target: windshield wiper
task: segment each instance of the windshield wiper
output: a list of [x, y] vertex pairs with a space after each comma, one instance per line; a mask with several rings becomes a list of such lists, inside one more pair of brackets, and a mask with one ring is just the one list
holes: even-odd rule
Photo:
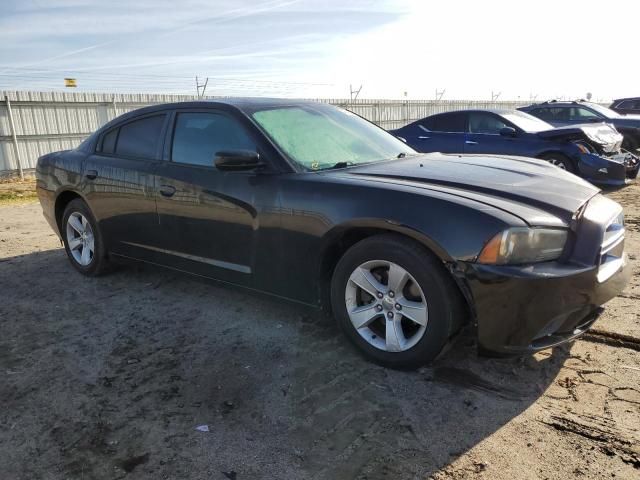
[[354, 165], [354, 162], [348, 161], [340, 161], [342, 162], [338, 162], [332, 166], [327, 168], [328, 169], [336, 169], [345, 168], [351, 165]]
[[405, 158], [407, 154], [403, 152], [402, 152], [398, 154], [396, 158], [400, 159], [401, 158]]

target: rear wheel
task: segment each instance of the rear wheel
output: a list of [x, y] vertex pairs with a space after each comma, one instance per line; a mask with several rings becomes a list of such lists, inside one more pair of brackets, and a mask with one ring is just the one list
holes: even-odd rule
[[397, 235], [385, 234], [363, 240], [348, 250], [338, 263], [332, 279], [331, 296], [333, 312], [340, 326], [350, 340], [369, 358], [383, 365], [398, 368], [412, 368], [431, 361], [439, 354], [452, 334], [456, 332], [462, 322], [463, 314], [462, 302], [456, 286], [439, 261], [421, 245]]
[[108, 262], [102, 238], [96, 221], [86, 203], [80, 199], [74, 199], [65, 208], [62, 219], [62, 236], [67, 255], [74, 268], [84, 275], [95, 276], [104, 273], [108, 268]]

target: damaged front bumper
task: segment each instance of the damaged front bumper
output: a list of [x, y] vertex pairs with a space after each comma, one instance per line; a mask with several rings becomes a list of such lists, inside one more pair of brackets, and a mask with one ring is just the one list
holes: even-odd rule
[[614, 272], [605, 278], [599, 277], [598, 266], [585, 267], [563, 264], [555, 262], [524, 266], [492, 266], [466, 262], [457, 275], [462, 275], [473, 303], [479, 345], [482, 349], [502, 354], [519, 354], [537, 351], [564, 343], [581, 335], [596, 321], [602, 310], [601, 306], [622, 292], [631, 275], [631, 269], [624, 256]]
[[577, 155], [576, 162], [580, 176], [593, 183], [612, 186], [623, 185], [629, 180], [635, 179], [638, 175], [640, 164], [639, 157], [629, 152], [624, 152], [605, 156], [587, 153]]

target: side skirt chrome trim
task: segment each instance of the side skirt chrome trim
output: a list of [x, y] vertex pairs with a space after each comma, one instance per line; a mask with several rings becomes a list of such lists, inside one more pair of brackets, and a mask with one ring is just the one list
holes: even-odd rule
[[320, 306], [316, 304], [309, 303], [298, 300], [244, 285], [239, 284], [204, 275], [181, 269], [167, 265], [154, 262], [147, 260], [137, 258], [122, 254], [110, 252], [110, 255], [131, 261], [138, 262], [182, 273], [188, 275], [213, 281], [217, 283], [265, 295], [271, 297], [278, 298], [290, 302], [319, 310]]
[[144, 245], [132, 242], [122, 242], [122, 243], [137, 247], [175, 256], [198, 262], [203, 263], [217, 267], [235, 271], [251, 275], [252, 271], [249, 266], [242, 265], [204, 257], [197, 256], [185, 253], [161, 248], [147, 245]]

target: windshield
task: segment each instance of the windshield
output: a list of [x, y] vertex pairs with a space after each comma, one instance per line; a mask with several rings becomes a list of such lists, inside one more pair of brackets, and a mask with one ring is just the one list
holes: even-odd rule
[[417, 152], [400, 140], [382, 129], [347, 111], [326, 105], [318, 104], [278, 107], [254, 112], [251, 116], [290, 159], [308, 170], [319, 170], [343, 167], [398, 158]]
[[595, 111], [599, 113], [607, 118], [621, 118], [621, 115], [620, 115], [616, 112], [606, 107], [602, 106], [598, 104], [591, 103], [587, 105]]
[[533, 133], [553, 129], [554, 127], [548, 123], [538, 118], [523, 112], [514, 110], [506, 113], [501, 113], [502, 117], [506, 119], [524, 131]]

